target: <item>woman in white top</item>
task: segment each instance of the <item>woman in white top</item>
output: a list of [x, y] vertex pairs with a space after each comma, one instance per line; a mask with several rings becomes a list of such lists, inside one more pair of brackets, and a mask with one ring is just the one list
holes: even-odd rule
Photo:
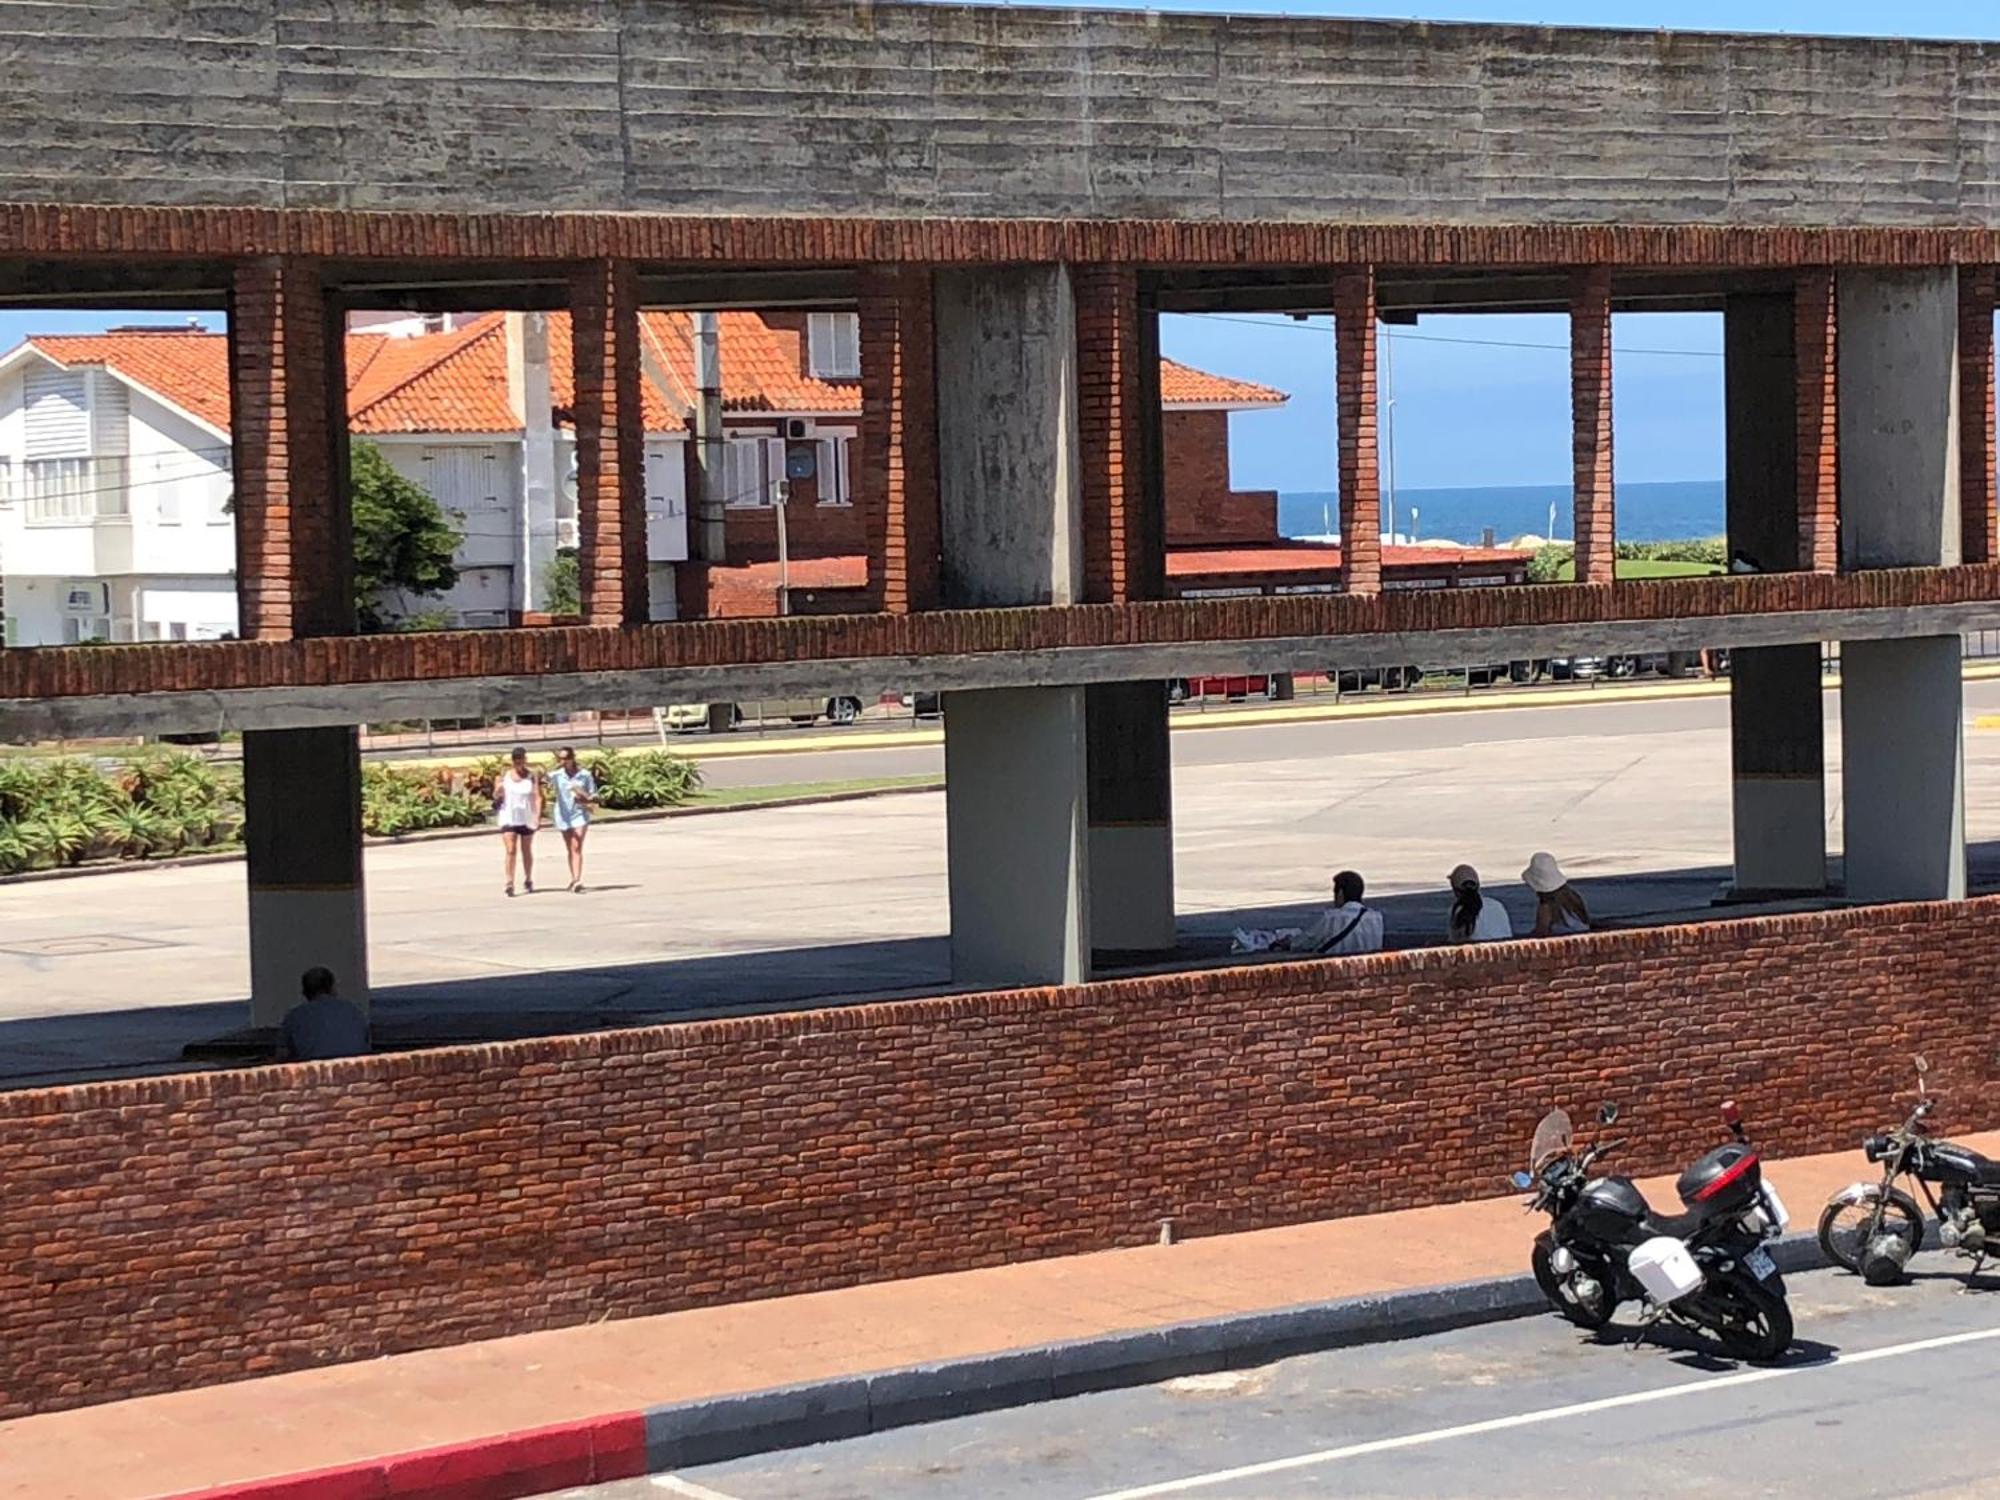
[[1454, 897], [1448, 924], [1448, 940], [1455, 944], [1506, 941], [1512, 937], [1511, 922], [1504, 907], [1495, 899], [1485, 897], [1481, 890], [1479, 876], [1473, 867], [1461, 864], [1452, 871], [1449, 880]]
[[1594, 925], [1582, 896], [1568, 881], [1551, 854], [1540, 851], [1534, 855], [1523, 873], [1523, 880], [1537, 895], [1537, 913], [1532, 935], [1537, 938], [1590, 932]]
[[499, 829], [503, 840], [506, 896], [514, 897], [517, 854], [521, 865], [527, 893], [533, 894], [533, 836], [541, 821], [543, 806], [540, 779], [528, 768], [526, 748], [517, 746], [511, 752], [511, 766], [496, 785], [495, 806]]
[[558, 751], [557, 765], [548, 780], [556, 798], [552, 822], [563, 838], [568, 857], [570, 880], [568, 890], [573, 893], [583, 892], [584, 845], [593, 810], [597, 804], [598, 788], [593, 773], [580, 767], [573, 746], [564, 746]]

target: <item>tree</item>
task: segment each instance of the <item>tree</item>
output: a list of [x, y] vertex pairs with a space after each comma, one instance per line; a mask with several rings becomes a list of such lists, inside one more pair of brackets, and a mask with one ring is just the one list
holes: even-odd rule
[[580, 588], [580, 567], [578, 550], [571, 548], [559, 549], [547, 576], [546, 610], [551, 615], [561, 617], [581, 615], [582, 610]]
[[399, 596], [405, 614], [410, 596], [435, 596], [455, 586], [459, 575], [453, 559], [462, 537], [427, 490], [397, 473], [371, 442], [350, 440], [349, 475], [354, 553], [354, 592], [358, 627], [365, 632], [385, 629], [381, 597], [388, 592]]

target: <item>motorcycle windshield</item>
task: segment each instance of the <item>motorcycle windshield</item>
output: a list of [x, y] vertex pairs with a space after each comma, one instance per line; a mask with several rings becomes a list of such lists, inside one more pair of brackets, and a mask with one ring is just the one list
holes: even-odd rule
[[1538, 1173], [1553, 1159], [1568, 1154], [1573, 1138], [1573, 1124], [1565, 1111], [1557, 1109], [1547, 1114], [1538, 1125], [1531, 1144], [1529, 1166], [1530, 1173]]

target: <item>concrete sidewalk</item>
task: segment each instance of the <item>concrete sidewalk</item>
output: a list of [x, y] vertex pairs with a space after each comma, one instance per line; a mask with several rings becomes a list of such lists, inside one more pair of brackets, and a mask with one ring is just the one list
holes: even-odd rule
[[[234, 1497], [519, 1495], [643, 1471], [649, 1435], [657, 1464], [661, 1415], [681, 1434], [759, 1405], [744, 1395], [792, 1388], [760, 1404], [823, 1417], [864, 1384], [855, 1377], [907, 1371], [873, 1388], [895, 1387], [906, 1413], [941, 1407], [980, 1375], [963, 1362], [1065, 1350], [1072, 1367], [1088, 1369], [1090, 1353], [1198, 1324], [1223, 1363], [1249, 1364], [1295, 1349], [1305, 1328], [1328, 1326], [1325, 1304], [1436, 1287], [1457, 1289], [1442, 1297], [1392, 1301], [1338, 1342], [1423, 1331], [1378, 1313], [1420, 1307], [1426, 1320], [1470, 1322], [1518, 1310], [1531, 1239], [1542, 1225], [1510, 1197], [1093, 1254], [537, 1333], [0, 1423], [0, 1495], [12, 1500], [153, 1500], [199, 1494]], [[1853, 1151], [1774, 1162], [1769, 1172], [1793, 1215], [1792, 1230], [1810, 1232], [1829, 1193], [1872, 1169]], [[1674, 1204], [1670, 1178], [1643, 1183], [1654, 1204]], [[313, 1483], [276, 1488], [270, 1480], [336, 1470]], [[1998, 1134], [1964, 1138], [1978, 1150], [2000, 1153]], [[1492, 1277], [1516, 1281], [1499, 1296]]]

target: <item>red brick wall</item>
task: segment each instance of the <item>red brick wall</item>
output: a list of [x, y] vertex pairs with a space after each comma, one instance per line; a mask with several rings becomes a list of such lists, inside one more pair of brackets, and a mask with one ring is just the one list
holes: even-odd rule
[[1097, 220], [878, 219], [567, 212], [528, 215], [0, 203], [0, 255], [45, 256], [251, 257], [278, 254], [383, 260], [439, 258], [549, 263], [613, 257], [667, 263], [789, 266], [1125, 262], [1174, 266], [1483, 266], [1513, 268], [1586, 265], [1757, 268], [2000, 263], [2000, 229], [1981, 227], [1926, 229], [1866, 227], [1788, 228], [1633, 225], [1570, 226], [1140, 221]]
[[1337, 276], [1334, 292], [1339, 495], [1343, 585], [1348, 595], [1370, 595], [1381, 590], [1381, 526], [1377, 400], [1377, 303], [1372, 266]]
[[1162, 415], [1162, 442], [1166, 492], [1168, 546], [1274, 543], [1278, 540], [1277, 495], [1274, 491], [1234, 491], [1231, 487], [1229, 452], [1229, 416], [1228, 412], [1171, 410]]
[[938, 595], [941, 524], [936, 406], [935, 343], [931, 273], [927, 268], [898, 268], [864, 273], [859, 300], [859, 335], [863, 409], [855, 470], [856, 505], [869, 549], [869, 587], [880, 608], [894, 615], [934, 608]]
[[1837, 299], [1834, 272], [1816, 267], [1800, 273], [1795, 284], [1795, 348], [1798, 412], [1797, 447], [1798, 479], [1797, 502], [1800, 527], [1800, 567], [1817, 572], [1834, 572], [1839, 566], [1838, 420], [1837, 409]]
[[[1081, 266], [1074, 271], [1079, 429], [1082, 471], [1080, 478], [1086, 602], [1107, 603], [1157, 596], [1163, 573], [1163, 543], [1156, 518], [1148, 516], [1141, 461], [1144, 442], [1140, 404], [1142, 400], [1138, 277], [1130, 266]], [[1141, 576], [1152, 586], [1134, 587]]]
[[1587, 590], [1560, 585], [1355, 595], [1151, 602], [1106, 606], [979, 609], [778, 620], [679, 623], [625, 628], [555, 627], [285, 641], [14, 648], [0, 654], [0, 699], [426, 680], [564, 672], [598, 672], [873, 657], [1027, 651], [1578, 624], [1618, 620], [1711, 619], [1740, 614], [1939, 606], [2000, 599], [2000, 563], [1840, 574], [1799, 573], [1624, 582]]
[[636, 268], [629, 264], [603, 261], [579, 269], [572, 278], [572, 297], [580, 584], [585, 621], [594, 625], [643, 624], [649, 617], [649, 574], [645, 518], [644, 445]]
[[1544, 1109], [1618, 1099], [1633, 1143], [1620, 1164], [1634, 1173], [1672, 1168], [1715, 1138], [1714, 1105], [1735, 1096], [1766, 1147], [1783, 1154], [1844, 1148], [1897, 1111], [1912, 1050], [1930, 1055], [1953, 1131], [1994, 1124], [1990, 975], [2000, 959], [2000, 900], [1767, 918], [1697, 927], [1145, 978], [1077, 989], [979, 995], [264, 1070], [137, 1080], [0, 1096], [0, 1417], [549, 1326], [1148, 1242], [1165, 1216], [1198, 1235], [1499, 1193]]
[[1960, 281], [1961, 473], [1962, 556], [1966, 562], [1987, 562], [2000, 557], [2000, 511], [1996, 511], [1995, 418], [1995, 327], [1996, 273], [1990, 266], [1963, 270]]
[[1580, 584], [1599, 585], [1612, 583], [1615, 576], [1615, 539], [1613, 453], [1611, 280], [1608, 268], [1592, 268], [1577, 275], [1571, 303], [1571, 354], [1574, 484], [1575, 577]]

